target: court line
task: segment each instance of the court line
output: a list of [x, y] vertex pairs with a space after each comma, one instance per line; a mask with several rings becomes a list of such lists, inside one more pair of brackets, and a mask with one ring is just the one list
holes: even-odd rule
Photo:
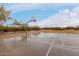
[[[68, 49], [68, 47], [64, 45], [64, 41], [65, 40], [61, 39], [62, 45], [61, 46], [64, 48], [62, 49], [67, 49], [73, 51], [79, 52], [79, 50], [75, 50], [77, 49], [73, 50], [75, 49], [71, 49], [75, 47], [70, 48], [72, 47], [69, 47]], [[59, 47], [61, 48], [60, 46]]]
[[60, 46], [54, 46], [52, 47], [60, 48], [69, 50], [79, 52], [79, 50], [73, 50], [75, 49], [68, 48], [64, 46], [63, 47], [63, 48]]
[[64, 40], [62, 39], [61, 38], [62, 46], [64, 46]]
[[61, 38], [62, 44], [63, 47], [72, 48], [70, 49], [75, 48], [79, 48], [79, 47], [75, 47], [71, 46], [72, 47], [67, 46], [64, 44], [64, 40], [62, 39]]
[[[62, 49], [67, 49], [67, 50], [70, 50], [75, 52], [79, 52], [79, 50], [76, 50], [76, 49], [71, 49], [71, 48], [68, 48], [64, 46], [64, 41], [63, 40], [61, 40], [62, 41], [62, 46], [55, 46], [53, 44], [54, 43], [54, 40], [52, 42], [46, 54], [46, 56], [48, 56], [52, 48], [52, 45], [53, 47], [62, 48]], [[63, 47], [62, 47], [63, 46]]]
[[[64, 45], [64, 41], [65, 40], [61, 39], [62, 45], [63, 48], [68, 49], [70, 50], [79, 52], [79, 50], [75, 49], [75, 50], [71, 48], [76, 48], [74, 47], [69, 47]], [[78, 46], [78, 48], [79, 48], [79, 47]]]
[[72, 46], [68, 47], [70, 46], [65, 46], [63, 47], [72, 48], [78, 48], [79, 50], [79, 47], [74, 47]]
[[54, 40], [53, 40], [46, 54], [46, 56], [48, 56], [50, 51], [51, 51], [53, 44]]

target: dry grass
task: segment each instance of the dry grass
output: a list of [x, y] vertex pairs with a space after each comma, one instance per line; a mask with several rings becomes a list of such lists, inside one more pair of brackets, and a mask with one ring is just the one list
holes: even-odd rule
[[41, 30], [42, 32], [46, 32], [57, 33], [72, 33], [79, 34], [79, 30]]

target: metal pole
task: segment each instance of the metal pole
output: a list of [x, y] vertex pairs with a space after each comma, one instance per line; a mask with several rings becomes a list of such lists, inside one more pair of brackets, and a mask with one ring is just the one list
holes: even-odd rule
[[15, 22], [14, 25], [14, 41], [16, 39], [15, 36]]
[[25, 37], [22, 39], [27, 39], [28, 33], [27, 35], [28, 31], [28, 23], [33, 22], [37, 21], [36, 20], [33, 16], [31, 19], [32, 20], [27, 21], [26, 24], [25, 29], [26, 29], [25, 33]]
[[26, 23], [25, 27], [24, 25], [25, 33], [23, 39], [23, 40], [27, 39], [27, 29], [28, 23]]
[[26, 23], [26, 25], [25, 30], [26, 28], [25, 33], [25, 37], [27, 40], [28, 33], [27, 35], [28, 29], [27, 25], [28, 27], [28, 23]]

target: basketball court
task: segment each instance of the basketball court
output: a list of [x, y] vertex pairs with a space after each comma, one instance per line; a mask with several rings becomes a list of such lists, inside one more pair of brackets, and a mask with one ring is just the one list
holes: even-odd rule
[[16, 36], [11, 38], [7, 38], [10, 40], [8, 41], [1, 41], [0, 44], [0, 55], [4, 55], [3, 56], [7, 55], [12, 56], [79, 56], [79, 34], [73, 34], [59, 33], [46, 33], [40, 32], [42, 33], [34, 34], [36, 35], [32, 34], [30, 35], [25, 39], [23, 41], [21, 36]]

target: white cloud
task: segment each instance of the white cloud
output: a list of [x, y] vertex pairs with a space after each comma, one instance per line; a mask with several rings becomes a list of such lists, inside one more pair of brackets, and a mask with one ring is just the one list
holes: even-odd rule
[[32, 23], [29, 25], [34, 25], [32, 24], [37, 25], [43, 27], [50, 27], [54, 26], [52, 27], [58, 26], [62, 27], [69, 26], [79, 26], [79, 7], [74, 8], [73, 10], [65, 9], [61, 11], [61, 9], [56, 15], [52, 16], [51, 16], [44, 20], [37, 22], [36, 24]]
[[[47, 8], [48, 7], [52, 5], [50, 4], [45, 4], [41, 3], [43, 4], [39, 3], [17, 3], [13, 5], [8, 9], [12, 10], [12, 13], [14, 13], [18, 12], [31, 10], [37, 9], [46, 10], [44, 9], [46, 5]], [[44, 8], [43, 9], [43, 7], [44, 7]]]
[[37, 4], [30, 4], [32, 3], [24, 4], [17, 4], [19, 3], [15, 4], [12, 6], [11, 6], [10, 10], [12, 10], [12, 13], [21, 12], [21, 11], [33, 9], [35, 7], [39, 5]]
[[[46, 7], [47, 8], [47, 7], [59, 7], [64, 5], [65, 6], [65, 5], [70, 5], [70, 4], [52, 4], [52, 3], [17, 3], [12, 5], [9, 9], [12, 10], [12, 13], [21, 12], [21, 11], [25, 11], [26, 10], [40, 9], [44, 11]], [[75, 4], [71, 4], [71, 5], [75, 5]], [[77, 4], [76, 5], [77, 5]]]

